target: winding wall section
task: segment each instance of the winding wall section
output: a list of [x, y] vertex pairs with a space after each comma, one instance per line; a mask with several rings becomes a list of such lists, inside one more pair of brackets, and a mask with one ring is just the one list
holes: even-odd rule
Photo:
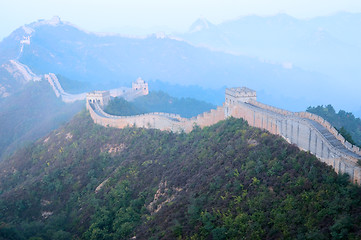
[[107, 126], [111, 127], [122, 128], [129, 126], [133, 126], [147, 128], [152, 128], [169, 131], [178, 132], [190, 132], [196, 124], [197, 125], [203, 127], [212, 125], [224, 119], [224, 106], [217, 107], [217, 109], [212, 109], [211, 111], [203, 113], [195, 117], [191, 118], [183, 118], [176, 114], [162, 113], [156, 112], [143, 114], [139, 115], [129, 116], [118, 116], [110, 115], [104, 112], [97, 102], [93, 103], [89, 103], [87, 100], [87, 107], [94, 122], [103, 126]]
[[288, 142], [296, 145], [301, 149], [308, 151], [314, 154], [323, 162], [333, 167], [337, 173], [348, 173], [353, 182], [361, 183], [361, 169], [357, 162], [361, 157], [359, 148], [353, 146], [343, 139], [329, 123], [320, 117], [305, 112], [295, 113], [275, 108], [255, 101], [251, 101], [247, 103], [239, 102], [236, 104], [228, 105], [226, 109], [226, 115], [244, 119], [252, 126], [267, 130], [274, 134], [280, 135], [285, 138]]
[[361, 159], [361, 152], [359, 148], [350, 144], [326, 121], [322, 118], [313, 114], [305, 112], [294, 113], [263, 104], [251, 99], [247, 102], [239, 101], [227, 101], [227, 96], [224, 105], [210, 111], [189, 119], [180, 117], [179, 115], [163, 113], [151, 113], [133, 116], [115, 116], [105, 113], [97, 103], [90, 103], [87, 100], [87, 107], [94, 122], [100, 125], [119, 128], [123, 128], [127, 126], [134, 126], [148, 128], [154, 128], [162, 130], [178, 132], [190, 132], [196, 124], [201, 127], [209, 126], [214, 124], [229, 117], [242, 118], [246, 120], [250, 126], [256, 127], [267, 130], [271, 133], [279, 135], [285, 138], [288, 142], [296, 145], [301, 149], [308, 151], [314, 154], [323, 162], [333, 167], [337, 173], [348, 173], [352, 181], [361, 184], [361, 169], [357, 161]]

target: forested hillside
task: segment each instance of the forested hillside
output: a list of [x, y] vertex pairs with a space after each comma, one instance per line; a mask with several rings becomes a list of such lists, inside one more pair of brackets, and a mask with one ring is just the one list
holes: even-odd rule
[[131, 239], [230, 239], [361, 239], [361, 189], [349, 183], [347, 175], [338, 176], [331, 168], [320, 162], [311, 154], [301, 151], [281, 138], [247, 125], [245, 121], [232, 118], [205, 129], [196, 128], [189, 134], [178, 134], [149, 129], [131, 128], [120, 129], [106, 128], [93, 124], [88, 112], [82, 112], [66, 125], [33, 144], [17, 152], [12, 158], [0, 163], [0, 239]]
[[310, 107], [306, 110], [320, 116], [329, 122], [351, 143], [355, 145], [361, 146], [361, 119], [354, 116], [351, 112], [347, 112], [343, 110], [339, 110], [336, 114], [336, 112], [332, 105], [322, 106]]
[[10, 154], [15, 150], [27, 143], [35, 140], [47, 134], [61, 125], [67, 122], [84, 107], [84, 102], [78, 102], [66, 104], [56, 97], [48, 83], [44, 81], [40, 81], [38, 82], [29, 82], [20, 90], [5, 98], [0, 100], [0, 161], [6, 156]]
[[182, 117], [189, 118], [208, 111], [213, 108], [217, 108], [214, 105], [201, 101], [191, 98], [177, 98], [169, 96], [167, 93], [160, 91], [151, 91], [148, 95], [139, 97], [132, 102], [128, 102], [121, 98], [115, 98], [106, 106], [105, 111], [110, 114], [122, 116], [126, 116], [154, 112], [158, 112], [173, 113], [178, 114]]

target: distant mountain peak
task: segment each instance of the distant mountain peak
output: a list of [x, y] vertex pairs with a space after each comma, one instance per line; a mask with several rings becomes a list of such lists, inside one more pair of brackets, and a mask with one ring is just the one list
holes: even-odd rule
[[46, 20], [42, 19], [37, 21], [37, 22], [30, 24], [31, 25], [35, 27], [42, 26], [42, 25], [46, 25], [57, 26], [63, 23], [60, 18], [59, 16], [55, 16], [51, 18], [52, 19]]
[[46, 21], [47, 24], [50, 25], [60, 25], [58, 24], [62, 23], [60, 17], [58, 16], [53, 16], [51, 19]]
[[26, 25], [27, 27], [34, 28], [41, 26], [47, 25], [52, 26], [58, 26], [64, 23], [61, 21], [59, 16], [55, 16], [50, 19], [41, 19], [36, 22], [34, 22], [28, 25]]
[[273, 16], [270, 16], [269, 18], [277, 22], [282, 23], [288, 23], [297, 21], [297, 19], [285, 13], [280, 13]]
[[202, 30], [209, 29], [214, 26], [212, 23], [205, 18], [200, 18], [196, 20], [191, 26], [189, 30], [190, 33], [197, 32]]
[[20, 58], [22, 54], [24, 49], [24, 45], [30, 45], [32, 36], [38, 27], [43, 26], [52, 26], [54, 27], [65, 24], [60, 20], [60, 17], [56, 16], [55, 16], [48, 20], [44, 20], [42, 19], [32, 23], [24, 25], [25, 26], [19, 27], [20, 31], [14, 31], [13, 35], [14, 39], [20, 43], [18, 55], [15, 57], [16, 56], [9, 57], [12, 58], [18, 59]]
[[46, 25], [53, 26], [58, 26], [62, 24], [64, 24], [61, 20], [59, 16], [55, 16], [48, 20], [41, 19], [35, 22], [28, 24], [25, 25], [21, 27], [24, 32], [27, 36], [29, 36], [34, 32], [37, 27]]

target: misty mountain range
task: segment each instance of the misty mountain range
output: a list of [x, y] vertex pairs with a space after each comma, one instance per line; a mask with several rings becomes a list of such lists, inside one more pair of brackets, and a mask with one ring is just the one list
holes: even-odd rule
[[[56, 73], [78, 81], [83, 81], [85, 85], [90, 86], [94, 89], [104, 89], [128, 85], [139, 76], [148, 81], [159, 81], [170, 84], [178, 84], [182, 86], [196, 85], [206, 88], [218, 89], [227, 86], [246, 86], [256, 89], [267, 103], [293, 110], [303, 110], [309, 105], [338, 101], [334, 105], [349, 105], [354, 92], [338, 98], [339, 84], [337, 76], [314, 70], [305, 70], [297, 65], [289, 62], [275, 63], [244, 55], [235, 55], [200, 47], [196, 47], [182, 40], [156, 34], [142, 38], [132, 38], [115, 35], [111, 36], [93, 34], [81, 30], [68, 23], [63, 22], [56, 18], [49, 21], [42, 20], [19, 28], [1, 43], [2, 60], [15, 59], [28, 66], [35, 74]], [[272, 51], [278, 52], [281, 57], [283, 52], [278, 51], [276, 40], [272, 40], [269, 33], [266, 37], [251, 36], [246, 32], [256, 28], [258, 36], [262, 33], [257, 26], [261, 25], [259, 16], [241, 21], [244, 26], [250, 26], [248, 30], [239, 27], [238, 21], [228, 23], [219, 27], [209, 24], [208, 27], [182, 36], [189, 41], [191, 34], [194, 39], [218, 39], [213, 34], [206, 38], [196, 37], [204, 32], [211, 33], [213, 28], [226, 30], [233, 36], [241, 35], [250, 36], [244, 42], [253, 42], [253, 46], [259, 46], [265, 57]], [[271, 29], [281, 28], [290, 17], [284, 15], [280, 15], [270, 22], [270, 33], [274, 32], [275, 38], [283, 39], [283, 42], [291, 42], [286, 34], [279, 34]], [[343, 89], [353, 91], [354, 87], [349, 87], [350, 80], [343, 80], [344, 84]], [[251, 55], [252, 48], [241, 42], [245, 49], [250, 49], [245, 53]], [[305, 28], [294, 26], [293, 31], [300, 31]], [[290, 33], [292, 38], [296, 38], [294, 33]], [[238, 42], [236, 36], [234, 42]], [[249, 24], [254, 21], [254, 25]], [[302, 44], [300, 48], [302, 53]]]
[[280, 14], [269, 17], [249, 16], [215, 25], [204, 19], [198, 19], [191, 27], [188, 33], [178, 35], [191, 43], [225, 51], [246, 55], [254, 56], [258, 58], [288, 64], [291, 68], [291, 64], [310, 70], [325, 73], [335, 77], [345, 76], [353, 78], [359, 78], [361, 74], [359, 69], [361, 45], [361, 14], [340, 13], [335, 15], [327, 17], [320, 17], [307, 20], [300, 20], [284, 14]]
[[[76, 88], [73, 92], [107, 89], [128, 86], [139, 76], [149, 82], [151, 90], [163, 90], [176, 97], [192, 97], [220, 105], [223, 101], [225, 87], [246, 86], [256, 90], [261, 102], [296, 111], [305, 110], [309, 105], [330, 104], [348, 111], [352, 110], [361, 117], [360, 94], [360, 57], [361, 40], [359, 27], [361, 19], [361, 14], [342, 13], [337, 15], [307, 20], [298, 20], [285, 15], [279, 15], [272, 17], [262, 17], [250, 16], [218, 25], [214, 25], [204, 19], [196, 21], [187, 33], [170, 36], [158, 34], [138, 38], [112, 34], [96, 34], [85, 31], [56, 17], [50, 20], [41, 20], [18, 28], [0, 43], [0, 105], [5, 106], [0, 111], [0, 121], [5, 121], [13, 109], [14, 96], [27, 96], [31, 93], [45, 96], [49, 95], [43, 75], [53, 73], [75, 82]], [[38, 129], [44, 112], [40, 104], [31, 103], [31, 98], [22, 97], [17, 101], [18, 119], [26, 109], [29, 117], [28, 108], [35, 108], [38, 115], [34, 116], [32, 121], [27, 123], [22, 122], [23, 127], [21, 132], [9, 133], [15, 140], [34, 128]], [[58, 123], [49, 125], [46, 131], [69, 119], [78, 106], [70, 104], [65, 118], [57, 115]], [[55, 112], [66, 109], [59, 99], [53, 98], [50, 102], [56, 102], [48, 119], [55, 118]], [[9, 122], [0, 128], [7, 129], [19, 129]], [[25, 140], [35, 139], [39, 136], [35, 132]]]
[[[333, 103], [338, 106], [355, 110], [361, 106], [354, 104], [361, 100], [358, 93], [361, 88], [361, 27], [361, 13], [339, 13], [331, 16], [302, 20], [283, 14], [267, 17], [249, 16], [215, 25], [204, 19], [198, 19], [191, 27], [187, 33], [177, 35], [195, 45], [255, 57], [262, 61], [278, 63], [290, 68], [296, 66], [305, 70], [321, 73], [327, 76], [327, 86], [318, 90], [322, 92], [337, 88], [337, 95], [342, 95], [342, 98], [349, 98], [349, 101], [342, 102], [341, 98], [337, 99], [338, 103]], [[320, 103], [325, 101], [320, 99]]]

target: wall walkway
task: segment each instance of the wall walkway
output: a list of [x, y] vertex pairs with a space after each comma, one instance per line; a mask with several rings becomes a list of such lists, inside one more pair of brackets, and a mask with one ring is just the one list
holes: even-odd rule
[[105, 113], [100, 106], [96, 103], [92, 104], [87, 101], [87, 107], [94, 122], [103, 126], [106, 126], [119, 128], [123, 128], [127, 126], [135, 126], [145, 128], [153, 128], [167, 131], [180, 132], [190, 132], [196, 124], [197, 126], [203, 127], [212, 125], [224, 119], [224, 110], [223, 106], [221, 106], [208, 112], [203, 113], [195, 117], [189, 119], [187, 118], [183, 118], [176, 114], [162, 113], [156, 112], [143, 114], [139, 115], [129, 116], [116, 116]]
[[360, 149], [349, 144], [328, 122], [321, 118], [312, 114], [303, 112], [299, 113], [294, 113], [262, 104], [251, 100], [248, 104], [239, 102], [235, 105], [230, 105], [227, 107], [226, 114], [238, 118], [244, 118], [252, 126], [267, 130], [274, 134], [280, 135], [286, 139], [289, 143], [294, 144], [305, 151], [309, 151], [317, 156], [323, 162], [333, 167], [337, 173], [348, 173], [353, 182], [361, 183], [361, 169], [357, 162], [361, 159]]

